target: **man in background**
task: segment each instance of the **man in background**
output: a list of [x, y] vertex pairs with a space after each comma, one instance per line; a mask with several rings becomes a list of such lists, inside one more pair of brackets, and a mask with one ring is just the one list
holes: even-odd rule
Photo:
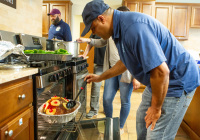
[[49, 15], [52, 23], [52, 25], [50, 27], [48, 35], [48, 39], [55, 39], [67, 41], [72, 41], [71, 33], [69, 25], [62, 20], [61, 17], [61, 12], [57, 9], [52, 9], [52, 10], [49, 14], [48, 12], [48, 17]]

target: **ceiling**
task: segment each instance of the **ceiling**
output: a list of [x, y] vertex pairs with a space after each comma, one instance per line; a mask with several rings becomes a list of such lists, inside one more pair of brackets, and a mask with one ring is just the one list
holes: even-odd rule
[[[122, 0], [104, 0], [104, 2], [110, 6], [115, 5], [121, 5], [122, 4]], [[70, 1], [74, 4], [81, 5], [85, 5], [92, 0], [72, 0]]]

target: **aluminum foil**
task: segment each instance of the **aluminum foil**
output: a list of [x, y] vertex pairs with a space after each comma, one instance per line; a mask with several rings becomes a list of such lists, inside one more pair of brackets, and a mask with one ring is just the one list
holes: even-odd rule
[[49, 123], [66, 123], [70, 121], [75, 117], [78, 112], [79, 108], [80, 108], [81, 104], [80, 102], [76, 101], [76, 104], [79, 106], [72, 112], [67, 114], [57, 115], [48, 115], [42, 112], [43, 108], [43, 106], [45, 103], [41, 105], [38, 109], [38, 113], [42, 116], [45, 121]]
[[19, 44], [15, 46], [15, 45], [8, 41], [0, 41], [0, 60], [2, 60], [7, 57], [11, 54], [15, 54], [22, 55], [28, 62], [28, 57], [25, 55], [23, 51], [25, 47]]

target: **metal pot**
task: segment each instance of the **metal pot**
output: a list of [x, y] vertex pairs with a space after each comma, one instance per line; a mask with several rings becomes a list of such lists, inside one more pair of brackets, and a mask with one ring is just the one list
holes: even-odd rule
[[61, 41], [47, 40], [47, 42], [46, 49], [48, 50], [52, 50], [65, 49], [72, 54], [73, 57], [78, 57], [79, 51], [79, 46], [77, 42], [74, 42], [70, 41], [72, 42]]

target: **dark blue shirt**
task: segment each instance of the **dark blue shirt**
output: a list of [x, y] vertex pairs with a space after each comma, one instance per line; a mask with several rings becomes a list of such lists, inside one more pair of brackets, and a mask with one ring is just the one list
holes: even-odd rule
[[61, 19], [61, 21], [56, 25], [51, 24], [53, 25], [51, 25], [49, 30], [48, 39], [53, 39], [55, 37], [57, 39], [67, 41], [72, 41], [71, 33], [69, 25], [66, 23]]
[[114, 31], [113, 38], [117, 47], [121, 60], [133, 76], [143, 84], [147, 86], [151, 92], [150, 75], [150, 71], [160, 65], [165, 61], [170, 71], [169, 84], [167, 95], [169, 97], [180, 97], [185, 89], [186, 93], [190, 92], [200, 85], [200, 72], [195, 60], [191, 56], [182, 46], [178, 41], [169, 31], [165, 26], [155, 19], [149, 16], [142, 13], [132, 12], [121, 12], [114, 9], [113, 25]]

